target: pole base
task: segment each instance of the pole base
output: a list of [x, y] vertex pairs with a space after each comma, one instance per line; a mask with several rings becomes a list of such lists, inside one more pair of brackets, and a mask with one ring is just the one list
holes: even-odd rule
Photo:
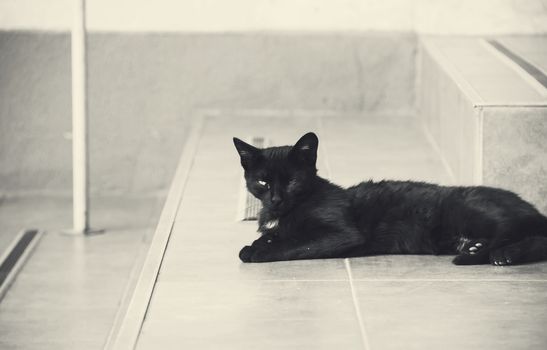
[[67, 229], [61, 230], [61, 234], [69, 236], [74, 236], [78, 237], [79, 236], [91, 236], [105, 233], [105, 229], [89, 228], [85, 230], [76, 230], [73, 228], [69, 228], [71, 229]]

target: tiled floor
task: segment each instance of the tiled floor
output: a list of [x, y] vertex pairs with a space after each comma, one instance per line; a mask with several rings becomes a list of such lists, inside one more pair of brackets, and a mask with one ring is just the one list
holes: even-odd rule
[[256, 238], [255, 223], [235, 221], [241, 173], [237, 155], [231, 143], [231, 137], [254, 135], [271, 137], [276, 144], [292, 143], [306, 131], [317, 131], [322, 149], [319, 155], [320, 173], [345, 186], [369, 178], [413, 179], [450, 183], [442, 164], [412, 118], [356, 116], [337, 119], [308, 116], [299, 118], [257, 118], [226, 115], [209, 119], [205, 124], [195, 158], [137, 344], [137, 349], [333, 349], [543, 349], [547, 347], [547, 336], [544, 331], [547, 320], [547, 263], [514, 267], [458, 267], [450, 264], [450, 257], [418, 256], [386, 256], [344, 259], [247, 264], [240, 263], [237, 255], [240, 248]]
[[71, 198], [39, 197], [34, 196], [22, 198], [8, 198], [0, 204], [0, 232], [4, 238], [24, 228], [37, 227], [47, 231], [6, 295], [0, 304], [0, 349], [51, 349], [57, 350], [88, 349], [93, 350], [102, 348], [108, 336], [139, 252], [147, 246], [161, 210], [163, 198], [155, 197], [146, 198], [132, 197], [91, 198], [92, 225], [107, 230], [102, 234], [86, 238], [64, 235], [59, 232], [71, 226]]

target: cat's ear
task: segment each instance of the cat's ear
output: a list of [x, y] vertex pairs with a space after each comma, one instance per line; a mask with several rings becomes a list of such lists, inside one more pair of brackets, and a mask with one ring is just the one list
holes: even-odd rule
[[257, 148], [235, 137], [233, 139], [234, 144], [239, 155], [241, 160], [241, 164], [244, 169], [247, 169], [250, 164], [258, 159], [260, 155], [260, 149]]
[[301, 162], [311, 166], [315, 166], [317, 158], [318, 140], [317, 136], [313, 132], [309, 132], [300, 138], [293, 147], [290, 153], [291, 157], [299, 162]]

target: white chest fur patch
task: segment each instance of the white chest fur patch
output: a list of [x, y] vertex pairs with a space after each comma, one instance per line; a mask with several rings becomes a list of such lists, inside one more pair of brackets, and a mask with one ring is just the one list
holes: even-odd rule
[[277, 227], [279, 222], [278, 220], [272, 220], [270, 221], [269, 221], [264, 224], [264, 228], [269, 229], [273, 229]]

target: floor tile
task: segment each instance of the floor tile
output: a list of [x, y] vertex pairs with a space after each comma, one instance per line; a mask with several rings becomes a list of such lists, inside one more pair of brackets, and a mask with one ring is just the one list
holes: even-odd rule
[[149, 349], [181, 349], [181, 347], [195, 349], [262, 349], [266, 350], [287, 349], [299, 350], [304, 349], [334, 349], [338, 348], [352, 350], [362, 349], [361, 341], [358, 328], [355, 322], [335, 319], [287, 320], [257, 319], [252, 317], [243, 319], [225, 319], [211, 320], [206, 318], [179, 322], [174, 329], [172, 322], [162, 322], [154, 321], [146, 324], [142, 331], [137, 348], [138, 350]]
[[354, 283], [371, 349], [485, 349], [544, 349], [547, 339], [544, 326], [547, 321], [547, 298], [545, 282], [519, 282], [509, 281], [503, 282], [481, 281], [470, 282], [447, 281], [428, 282], [382, 281], [356, 281]]
[[156, 285], [152, 299], [152, 303], [148, 314], [152, 319], [161, 320], [171, 320], [200, 318], [205, 315], [210, 318], [246, 318], [288, 320], [327, 318], [334, 318], [355, 319], [353, 301], [348, 281], [267, 281], [262, 280], [234, 281], [220, 281], [183, 281], [179, 282], [159, 281]]
[[0, 206], [1, 225], [29, 224], [47, 231], [0, 304], [0, 349], [97, 349], [102, 347], [108, 335], [139, 251], [150, 241], [146, 239], [153, 231], [162, 205], [162, 198], [141, 198], [121, 197], [91, 198], [92, 226], [106, 229], [103, 234], [86, 237], [77, 237], [61, 234], [60, 229], [70, 227], [71, 198], [55, 198], [30, 197], [13, 199], [9, 206]]
[[359, 349], [361, 345], [360, 331], [353, 311], [353, 303], [348, 282], [312, 282], [290, 281], [276, 282], [268, 281], [226, 282], [199, 282], [160, 282], [157, 286], [149, 313], [150, 322], [145, 323], [139, 342], [139, 349], [156, 348], [160, 343], [162, 348], [174, 348], [183, 344], [187, 347], [196, 348], [220, 348], [237, 349], [258, 348], [262, 349], [297, 348], [331, 348], [335, 345], [350, 349]]

